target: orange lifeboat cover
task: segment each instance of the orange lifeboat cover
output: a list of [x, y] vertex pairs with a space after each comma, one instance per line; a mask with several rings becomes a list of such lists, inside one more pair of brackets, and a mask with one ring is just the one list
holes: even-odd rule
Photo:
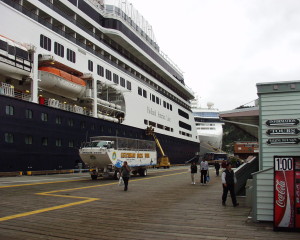
[[86, 86], [86, 82], [78, 77], [77, 77], [59, 69], [51, 67], [39, 67], [39, 70], [48, 72], [61, 77], [71, 82], [75, 83], [79, 85]]

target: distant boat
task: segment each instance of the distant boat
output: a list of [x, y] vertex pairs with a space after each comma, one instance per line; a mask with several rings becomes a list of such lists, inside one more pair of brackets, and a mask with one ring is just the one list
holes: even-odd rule
[[214, 103], [210, 102], [207, 103], [207, 108], [203, 108], [198, 105], [198, 100], [196, 99], [192, 101], [192, 109], [194, 116], [196, 124], [197, 132], [200, 142], [200, 156], [204, 156], [205, 153], [212, 152], [221, 152], [223, 131], [222, 125], [224, 124], [220, 119], [219, 114], [219, 110], [213, 107]]

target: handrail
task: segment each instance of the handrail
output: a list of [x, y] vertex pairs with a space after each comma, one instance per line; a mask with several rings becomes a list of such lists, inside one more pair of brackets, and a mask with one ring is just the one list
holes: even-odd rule
[[235, 174], [237, 181], [235, 189], [235, 192], [238, 193], [244, 190], [246, 184], [248, 179], [251, 178], [252, 178], [252, 173], [257, 171], [258, 169], [258, 157], [254, 157], [252, 160], [241, 165], [240, 166], [240, 167], [235, 170]]

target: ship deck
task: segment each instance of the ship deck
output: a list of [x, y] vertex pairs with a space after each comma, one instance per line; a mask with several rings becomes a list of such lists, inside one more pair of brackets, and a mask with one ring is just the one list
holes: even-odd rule
[[147, 177], [131, 177], [129, 184], [129, 190], [125, 193], [122, 187], [119, 187], [116, 180], [101, 180], [91, 181], [88, 173], [82, 173], [36, 176], [0, 177], [0, 239], [85, 239], [185, 239], [232, 239], [287, 239], [299, 239], [299, 233], [283, 232], [273, 232], [272, 223], [254, 223], [247, 218], [251, 209], [245, 206], [245, 198], [237, 197], [241, 206], [233, 208], [229, 196], [226, 208], [221, 205], [221, 196], [222, 190], [219, 177], [214, 177], [214, 170], [210, 169], [211, 182], [205, 186], [190, 184], [190, 175], [187, 170], [187, 165], [168, 169], [149, 169]]

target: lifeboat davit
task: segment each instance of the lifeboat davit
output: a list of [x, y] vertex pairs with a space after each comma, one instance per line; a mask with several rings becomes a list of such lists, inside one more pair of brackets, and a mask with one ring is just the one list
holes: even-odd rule
[[39, 67], [39, 79], [41, 80], [39, 83], [39, 87], [44, 90], [55, 94], [74, 99], [81, 97], [84, 93], [86, 89], [86, 82], [80, 78], [59, 69], [46, 66], [48, 67]]

